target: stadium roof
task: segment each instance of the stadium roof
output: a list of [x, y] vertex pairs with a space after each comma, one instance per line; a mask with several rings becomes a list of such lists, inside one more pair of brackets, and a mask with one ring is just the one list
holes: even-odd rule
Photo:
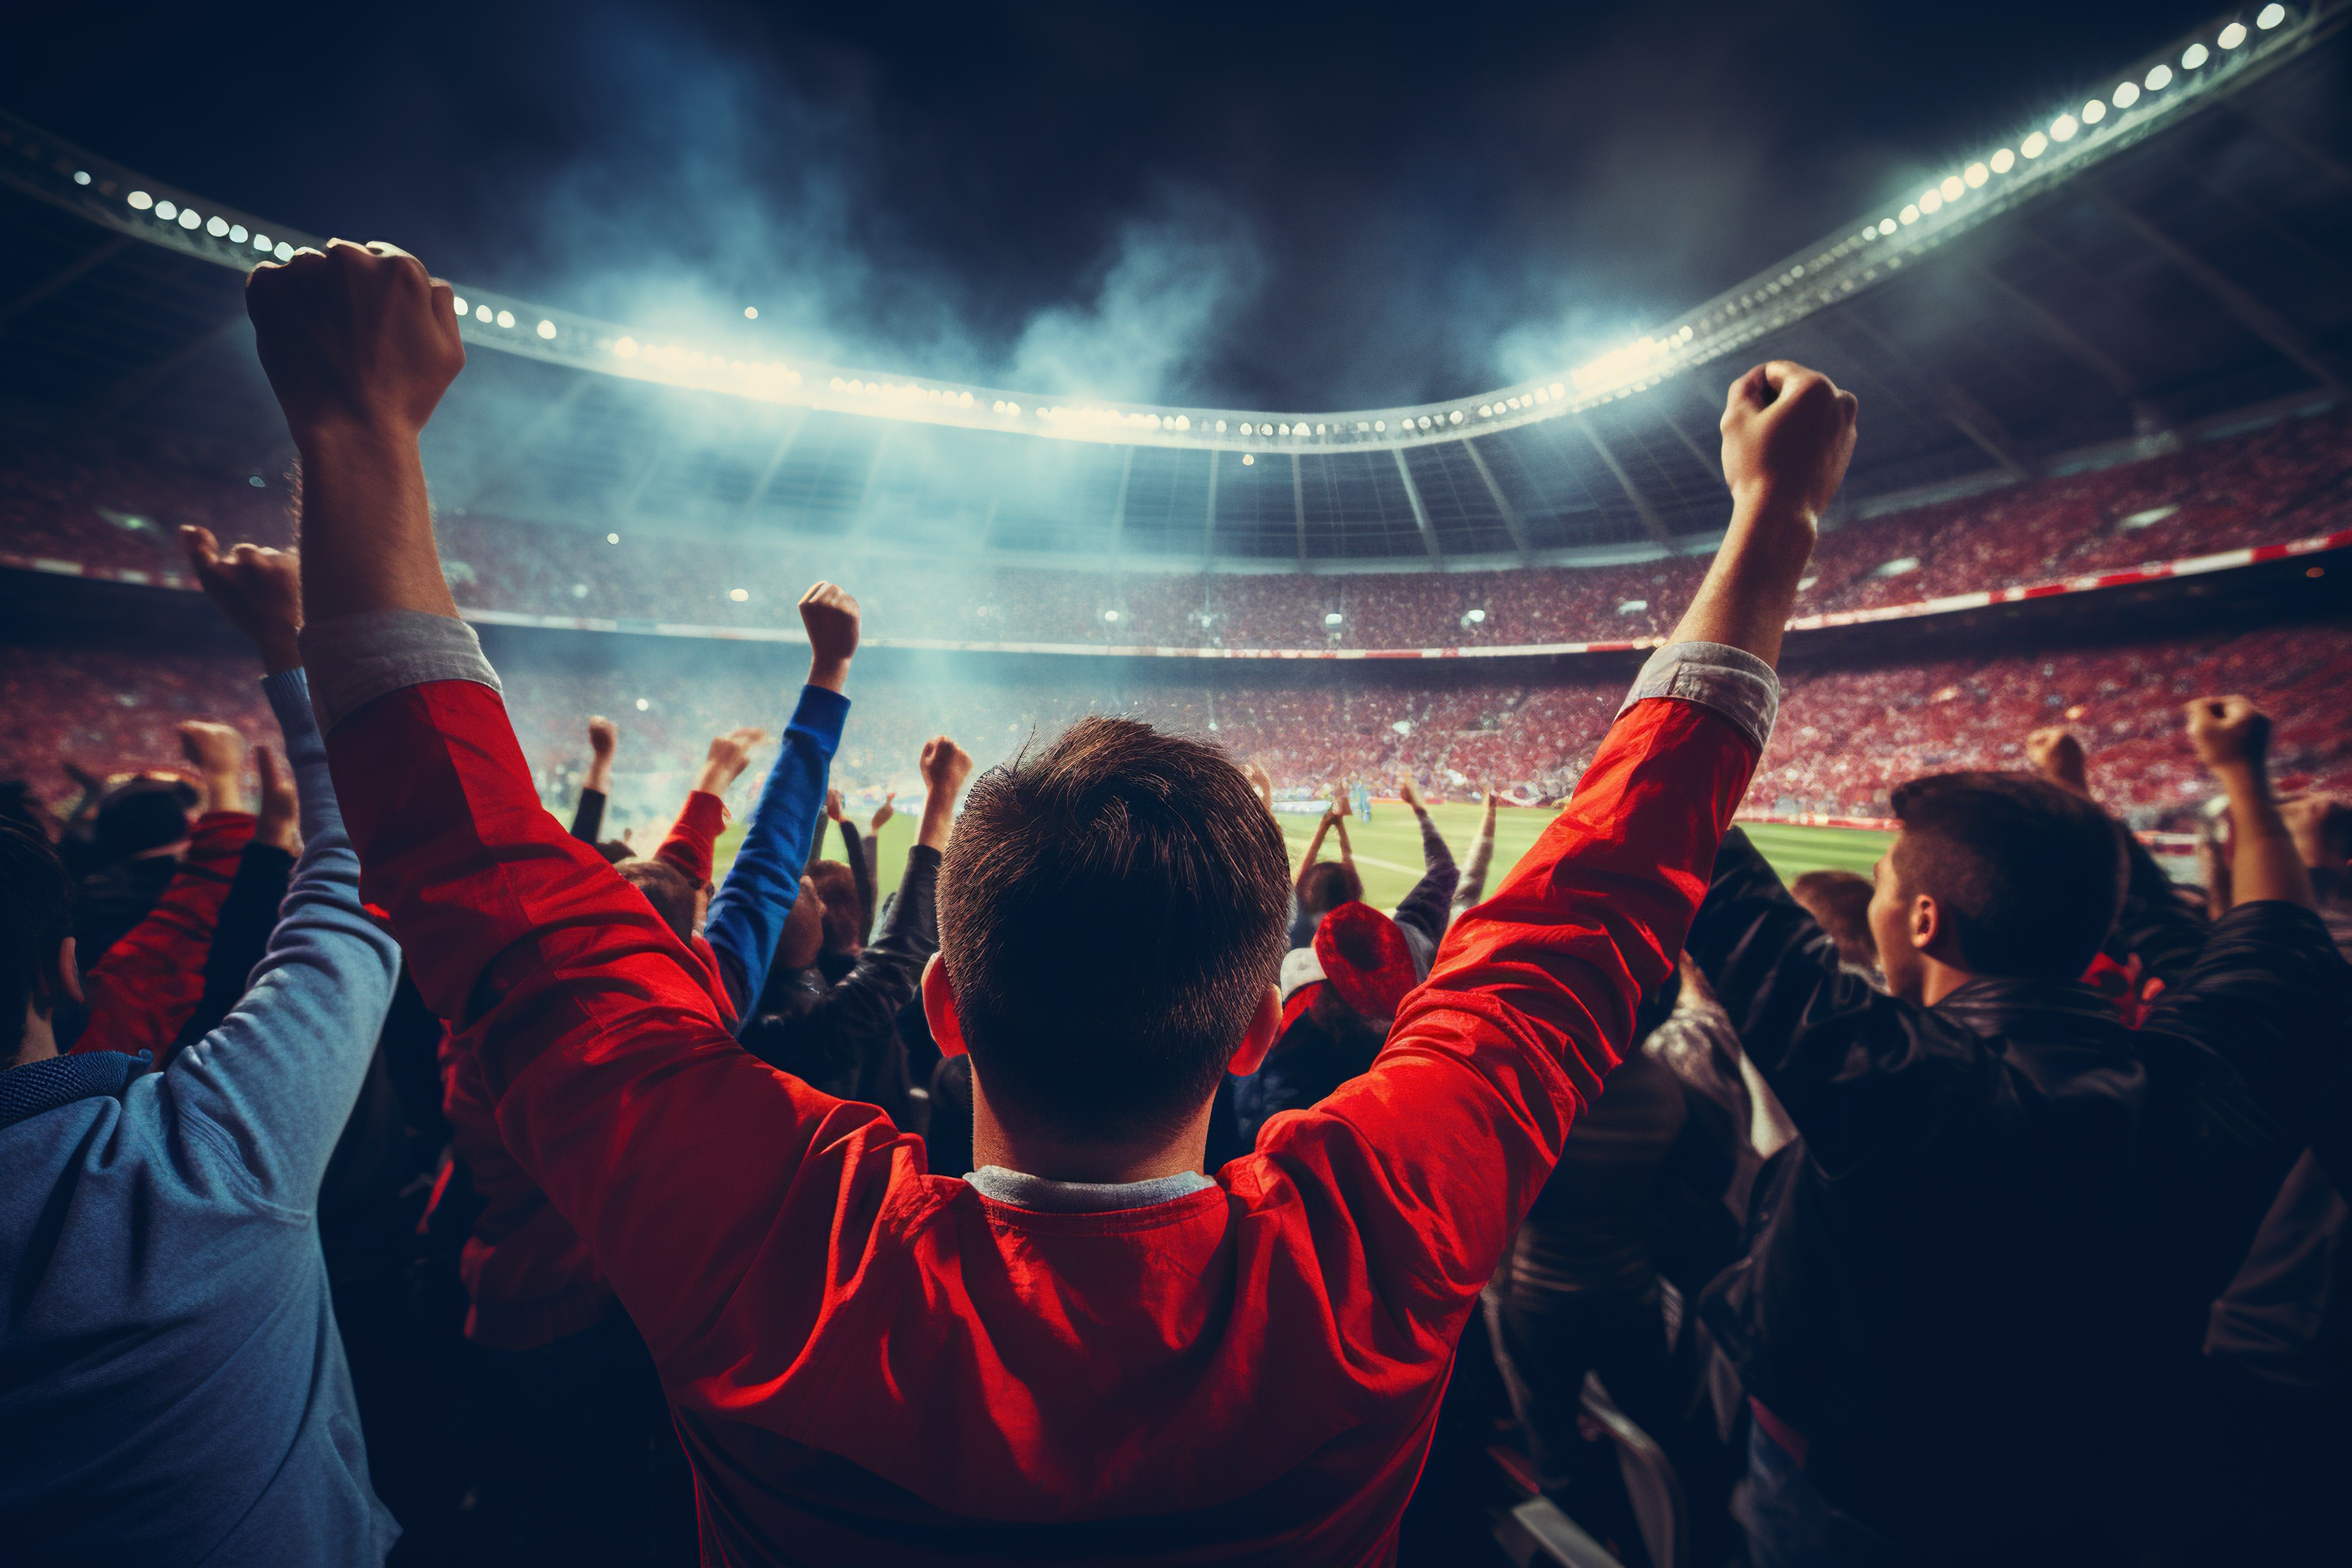
[[[954, 385], [903, 374], [730, 358], [726, 343], [688, 344], [460, 285], [474, 357], [427, 437], [440, 504], [554, 521], [838, 538], [850, 549], [958, 549], [1237, 568], [1432, 567], [1654, 550], [1719, 528], [1724, 501], [1712, 435], [1722, 384], [1748, 362], [1779, 355], [1813, 363], [1864, 395], [1865, 437], [1848, 490], [1857, 500], [2031, 475], [2065, 452], [2161, 434], [2238, 410], [2342, 395], [2352, 326], [2352, 97], [2344, 85], [2344, 5], [2303, 12], [2273, 5], [2216, 23], [2098, 83], [1827, 237], [1608, 356], [1550, 379], [1414, 408], [1291, 413], [1057, 402], [1050, 393]], [[282, 434], [253, 364], [234, 270], [314, 237], [164, 185], [0, 116], [0, 199], [12, 241], [0, 250], [0, 411], [19, 428], [68, 437], [123, 422], [210, 438], [247, 463], [282, 461]]]

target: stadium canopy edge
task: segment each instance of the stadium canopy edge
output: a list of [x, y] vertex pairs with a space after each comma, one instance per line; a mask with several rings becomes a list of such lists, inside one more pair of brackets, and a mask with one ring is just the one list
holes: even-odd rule
[[[1550, 380], [1531, 381], [1438, 404], [1324, 413], [1196, 408], [1078, 399], [775, 357], [771, 350], [717, 333], [697, 342], [587, 317], [459, 283], [468, 344], [577, 369], [754, 400], [856, 415], [1068, 440], [1279, 454], [1433, 445], [1587, 411], [1727, 355], [1897, 274], [1906, 262], [2112, 156], [2213, 99], [2236, 91], [2336, 26], [2347, 7], [2269, 5], [2214, 21], [2102, 81], [2107, 84], [1965, 157], [1912, 198], [1895, 195], [1843, 229], [1630, 342]], [[151, 178], [0, 111], [0, 181], [111, 229], [212, 263], [242, 269], [324, 240]]]

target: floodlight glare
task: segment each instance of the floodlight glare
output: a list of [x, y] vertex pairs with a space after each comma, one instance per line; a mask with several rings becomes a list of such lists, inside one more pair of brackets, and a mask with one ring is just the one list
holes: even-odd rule
[[536, 335], [544, 340], [551, 340], [557, 336], [557, 328], [551, 320], [541, 320], [536, 326]]
[[1877, 226], [1876, 232], [1883, 237], [1894, 235], [1899, 226], [1897, 220], [1894, 218], [1882, 219]]
[[2181, 56], [2181, 63], [2183, 69], [2199, 69], [2210, 58], [2210, 51], [2202, 42], [2191, 44]]
[[295, 252], [295, 247], [289, 242], [280, 240], [273, 248], [272, 253], [280, 262], [290, 261]]
[[1467, 612], [1467, 618], [1473, 624], [1482, 624], [1486, 617], [1486, 611], [1483, 608], [1474, 608]]
[[487, 322], [494, 319], [494, 313], [491, 308], [486, 303], [478, 306], [475, 312], [476, 318], [480, 321]]
[[126, 198], [128, 205], [137, 210], [145, 210], [154, 205], [153, 197], [142, 190], [132, 190]]
[[1116, 608], [1107, 609], [1103, 612], [1103, 619], [1108, 623], [1116, 623], [1119, 618], [1119, 613]]
[[1255, 460], [1254, 455], [1245, 453], [1243, 457], [1243, 462], [1244, 466], [1254, 466]]
[[2062, 114], [2053, 121], [2050, 128], [2050, 136], [2052, 140], [2062, 142], [2069, 141], [2080, 131], [2080, 125], [2075, 117], [2070, 114]]
[[194, 230], [200, 226], [203, 221], [199, 215], [193, 210], [184, 208], [180, 214], [178, 221], [183, 229]]
[[2029, 134], [2021, 143], [2020, 152], [2027, 159], [2038, 158], [2048, 147], [2048, 140], [2042, 132], [2037, 131]]
[[2151, 91], [2159, 91], [2169, 86], [2173, 79], [2173, 72], [2169, 67], [2160, 62], [2150, 69], [2144, 79], [2147, 89]]
[[1969, 188], [1981, 188], [1990, 179], [1990, 171], [1984, 163], [1973, 163], [1964, 171], [1962, 178]]
[[228, 237], [234, 243], [243, 243], [248, 238], [247, 232], [242, 225], [231, 225], [228, 233]]
[[617, 532], [608, 532], [606, 539], [608, 544], [617, 545], [620, 541], [620, 537]]
[[635, 708], [641, 712], [649, 710], [651, 705], [648, 700], [640, 698], [635, 700]]
[[512, 329], [515, 323], [515, 319], [510, 310], [502, 310], [498, 311], [496, 319], [499, 325], [505, 329]]
[[225, 219], [216, 215], [204, 224], [206, 233], [215, 237], [223, 237], [228, 234], [229, 226]]
[[78, 185], [88, 186], [91, 182], [91, 175], [86, 171], [77, 170], [72, 176], [74, 183]]
[[467, 315], [469, 311], [468, 302], [461, 296], [453, 296], [453, 304], [455, 312], [457, 317], [462, 318]]
[[2257, 16], [2255, 25], [2261, 30], [2271, 30], [2282, 24], [2285, 18], [2284, 6], [2274, 2], [2264, 6]]
[[2086, 102], [2082, 110], [2081, 119], [2084, 124], [2095, 124], [2103, 120], [2106, 112], [2106, 103], [2100, 100], [2093, 100]]
[[1940, 184], [1938, 190], [1946, 202], [1959, 200], [1968, 187], [1960, 176], [1948, 176]]
[[1931, 215], [1938, 211], [1945, 202], [1940, 189], [1930, 188], [1918, 198], [1917, 206], [1920, 213]]
[[178, 209], [175, 204], [167, 199], [155, 204], [154, 208], [155, 215], [158, 218], [167, 221], [173, 220], [176, 216]]
[[274, 248], [273, 244], [265, 234], [255, 233], [252, 243], [256, 250], [267, 253], [272, 252]]
[[2248, 30], [2242, 24], [2233, 21], [2222, 29], [2217, 39], [2219, 46], [2225, 50], [2234, 49], [2243, 43], [2248, 35]]
[[745, 306], [742, 312], [746, 320], [758, 320], [759, 311], [756, 306]]
[[1899, 215], [1900, 223], [1906, 226], [1916, 224], [1921, 216], [1920, 209], [1916, 205], [1906, 205], [1901, 211]]
[[2005, 147], [1997, 151], [1989, 160], [1991, 172], [1995, 174], [2007, 174], [2015, 165], [2015, 153], [2010, 149]]
[[748, 590], [739, 587], [730, 590], [728, 597], [731, 601], [739, 604], [748, 602], [750, 595]]
[[2116, 87], [2111, 95], [2114, 103], [2117, 109], [2126, 109], [2136, 102], [2140, 94], [2140, 87], [2135, 82], [2126, 79]]

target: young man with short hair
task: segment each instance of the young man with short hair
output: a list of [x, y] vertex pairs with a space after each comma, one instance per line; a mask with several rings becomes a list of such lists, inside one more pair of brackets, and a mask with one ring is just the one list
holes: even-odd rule
[[976, 1171], [963, 1182], [927, 1174], [920, 1141], [748, 1058], [728, 1033], [673, 934], [541, 808], [487, 665], [439, 574], [416, 437], [464, 358], [447, 289], [397, 250], [338, 244], [255, 272], [247, 293], [261, 354], [303, 458], [309, 655], [372, 896], [390, 910], [428, 1002], [447, 1011], [491, 1089], [509, 1150], [587, 1239], [653, 1352], [697, 1474], [709, 1562], [1088, 1560], [1381, 1563], [1429, 1446], [1459, 1331], [1573, 1121], [1630, 1039], [1638, 998], [1667, 975], [1723, 829], [1748, 784], [1778, 702], [1771, 668], [1799, 577], [1853, 447], [1854, 401], [1817, 374], [1778, 361], [1740, 378], [1723, 419], [1733, 521], [1675, 642], [1649, 663], [1569, 807], [1497, 893], [1459, 922], [1372, 1069], [1311, 1110], [1275, 1119], [1255, 1154], [1203, 1173], [1206, 1115], [1221, 1074], [1255, 1066], [1276, 1033], [1288, 870], [1278, 828], [1221, 753], [1134, 724], [1092, 722], [976, 784], [941, 871], [942, 952], [923, 982], [934, 1035], [971, 1051]]
[[1970, 772], [1913, 779], [1892, 794], [1899, 836], [1878, 863], [1867, 918], [1889, 995], [1843, 966], [1836, 946], [1737, 829], [1726, 838], [1687, 945], [1804, 1142], [1759, 1185], [1748, 1256], [1710, 1286], [1702, 1314], [1740, 1372], [1755, 1414], [1744, 1521], [1759, 1564], [1902, 1561], [2120, 1562], [2165, 1536], [2194, 1479], [2189, 1398], [2209, 1304], [2228, 1282], [2297, 1151], [2316, 1133], [2352, 982], [2311, 907], [2311, 888], [2263, 782], [2257, 713], [2233, 697], [2190, 704], [2189, 736], [2231, 796], [2243, 903], [2219, 923], [2134, 1030], [2083, 976], [2115, 926], [2149, 921], [2126, 902], [2170, 895], [2130, 877], [2124, 830], [2084, 795], [2045, 778]]

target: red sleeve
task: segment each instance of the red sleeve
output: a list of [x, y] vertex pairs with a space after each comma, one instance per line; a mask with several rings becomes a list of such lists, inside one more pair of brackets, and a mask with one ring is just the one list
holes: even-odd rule
[[92, 1051], [152, 1052], [158, 1062], [203, 998], [206, 959], [216, 920], [257, 820], [249, 812], [213, 812], [199, 818], [187, 852], [161, 899], [140, 923], [111, 947], [84, 982], [90, 1011], [89, 1024], [72, 1049], [75, 1054]]
[[898, 1134], [878, 1109], [835, 1100], [745, 1054], [724, 1026], [695, 960], [639, 895], [541, 807], [499, 695], [487, 686], [454, 679], [395, 690], [345, 719], [329, 738], [330, 763], [362, 871], [362, 896], [388, 910], [425, 999], [472, 1053], [507, 1151], [582, 1236], [675, 1387], [698, 1376], [726, 1373], [736, 1389], [781, 1373], [820, 1321], [842, 1260], [859, 1252], [894, 1169], [919, 1173], [919, 1140]]
[[1402, 1331], [1427, 1340], [1415, 1352], [1443, 1353], [1557, 1160], [1569, 1130], [1627, 1047], [1638, 999], [1670, 973], [1706, 885], [1715, 854], [1757, 762], [1757, 749], [1734, 724], [1691, 702], [1656, 699], [1638, 703], [1618, 720], [1565, 809], [1494, 895], [1461, 917], [1443, 942], [1429, 980], [1408, 997], [1374, 1067], [1311, 1110], [1270, 1119], [1241, 1181], [1295, 1190], [1315, 1219], [1322, 1268], [1356, 1287], [1331, 1298], [1363, 1302], [1371, 1315], [1357, 1328], [1376, 1339]]
[[727, 812], [721, 798], [712, 793], [698, 790], [690, 792], [676, 823], [655, 855], [655, 858], [667, 862], [685, 876], [692, 886], [700, 889], [710, 881], [715, 840], [727, 824]]

